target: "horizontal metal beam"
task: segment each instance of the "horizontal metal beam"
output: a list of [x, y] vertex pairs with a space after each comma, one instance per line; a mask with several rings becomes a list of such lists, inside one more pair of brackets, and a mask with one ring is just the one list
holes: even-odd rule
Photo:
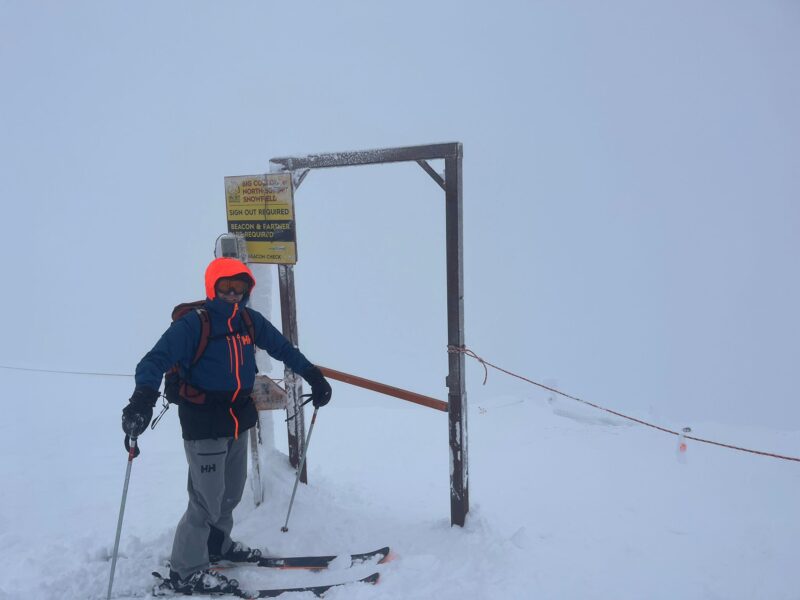
[[463, 153], [462, 144], [458, 142], [450, 143], [349, 152], [344, 152], [308, 155], [299, 157], [282, 157], [269, 159], [271, 163], [278, 164], [285, 170], [294, 171], [294, 170], [375, 164], [410, 161], [456, 158], [460, 158]]

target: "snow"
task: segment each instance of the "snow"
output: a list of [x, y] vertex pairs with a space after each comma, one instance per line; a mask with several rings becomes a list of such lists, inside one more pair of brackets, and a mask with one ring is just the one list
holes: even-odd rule
[[[485, 358], [530, 377], [551, 376], [581, 398], [696, 436], [792, 456], [800, 456], [800, 405], [797, 401], [800, 279], [793, 275], [800, 237], [800, 98], [797, 2], [499, 2], [209, 2], [4, 2], [0, 54], [4, 124], [0, 163], [5, 286], [20, 289], [0, 295], [5, 320], [1, 365], [110, 372], [128, 372], [169, 322], [168, 308], [199, 297], [212, 242], [224, 229], [224, 176], [281, 168], [270, 157], [303, 156], [319, 164], [327, 150], [339, 158], [370, 157], [358, 148], [392, 148], [454, 140], [464, 143], [465, 339]], [[236, 537], [280, 554], [344, 554], [390, 544], [397, 553], [378, 586], [336, 590], [331, 598], [556, 599], [615, 598], [800, 599], [797, 568], [799, 464], [688, 441], [686, 454], [677, 454], [677, 438], [538, 391], [494, 372], [483, 388], [481, 366], [467, 364], [470, 513], [465, 529], [449, 527], [447, 415], [335, 384], [333, 403], [321, 411], [310, 450], [310, 485], [300, 487], [288, 534], [280, 533], [295, 476], [280, 453], [265, 460], [266, 503], [255, 509], [249, 488], [237, 514]], [[415, 163], [319, 170], [304, 180], [296, 199], [299, 253], [297, 292], [301, 347], [315, 362], [445, 399], [445, 276], [443, 192]], [[131, 380], [0, 370], [0, 599], [104, 599], [125, 468], [119, 420]], [[170, 551], [174, 528], [185, 506], [185, 465], [175, 409], [145, 435], [133, 470], [115, 586], [116, 598], [143, 597]], [[325, 573], [244, 573], [254, 586], [339, 581], [347, 568]], [[270, 313], [266, 266], [254, 294]], [[284, 453], [286, 433], [276, 425], [274, 439]]]
[[[605, 414], [564, 399], [551, 403], [544, 394], [492, 395], [490, 384], [469, 391], [471, 513], [464, 529], [449, 524], [447, 415], [379, 395], [367, 406], [350, 401], [347, 386], [335, 382], [333, 403], [320, 410], [309, 453], [309, 485], [299, 487], [287, 534], [281, 532], [295, 475], [278, 450], [265, 459], [266, 503], [255, 509], [249, 485], [236, 516], [235, 538], [278, 554], [348, 554], [390, 545], [397, 557], [386, 565], [365, 565], [349, 571], [339, 558], [330, 572], [250, 570], [235, 574], [247, 587], [325, 584], [379, 570], [383, 576], [378, 586], [355, 585], [330, 591], [327, 599], [483, 599], [566, 598], [797, 599], [800, 579], [794, 566], [800, 525], [796, 505], [800, 484], [799, 465], [689, 441], [683, 465], [676, 458], [676, 437], [637, 425], [610, 421]], [[132, 386], [124, 379], [5, 371], [0, 374], [0, 389], [6, 401], [6, 418], [0, 422], [0, 562], [4, 565], [0, 598], [104, 599], [126, 462], [118, 416]], [[147, 597], [152, 572], [168, 558], [175, 526], [185, 506], [185, 466], [175, 409], [141, 439], [142, 455], [134, 462], [113, 595], [120, 599]], [[794, 455], [800, 454], [800, 433], [692, 422], [693, 435]], [[276, 418], [276, 439], [285, 445], [282, 419]], [[678, 430], [686, 424], [661, 423]]]

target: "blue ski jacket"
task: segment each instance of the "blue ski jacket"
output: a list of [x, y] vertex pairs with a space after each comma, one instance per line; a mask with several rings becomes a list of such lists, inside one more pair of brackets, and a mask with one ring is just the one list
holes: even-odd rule
[[[313, 366], [306, 357], [285, 338], [263, 315], [252, 309], [247, 309], [252, 321], [255, 339], [251, 339], [250, 333], [241, 315], [242, 306], [209, 296], [204, 304], [210, 323], [210, 334], [207, 347], [198, 362], [191, 364], [200, 340], [202, 327], [199, 315], [193, 311], [174, 321], [154, 346], [137, 365], [135, 375], [136, 386], [159, 390], [164, 373], [179, 363], [187, 383], [202, 394], [197, 401], [181, 401], [179, 411], [184, 440], [235, 437], [256, 424], [257, 414], [251, 396], [256, 371], [255, 350], [257, 346], [302, 376]], [[209, 287], [207, 274], [207, 288], [213, 293], [215, 278]], [[246, 266], [235, 261], [246, 269], [246, 274], [253, 278]], [[234, 274], [225, 272], [222, 276], [228, 277]]]

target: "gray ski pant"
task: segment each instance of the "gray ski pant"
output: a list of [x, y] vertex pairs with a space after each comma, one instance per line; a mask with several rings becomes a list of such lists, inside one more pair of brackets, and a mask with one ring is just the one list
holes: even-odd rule
[[183, 440], [189, 469], [187, 489], [189, 497], [188, 507], [177, 527], [171, 555], [171, 569], [177, 572], [182, 579], [197, 571], [209, 568], [209, 541], [213, 535], [217, 546], [221, 540], [220, 552], [226, 552], [233, 543], [230, 536], [233, 525], [233, 511], [241, 499], [247, 477], [247, 444], [248, 432], [241, 432], [237, 440], [232, 437], [200, 440]]

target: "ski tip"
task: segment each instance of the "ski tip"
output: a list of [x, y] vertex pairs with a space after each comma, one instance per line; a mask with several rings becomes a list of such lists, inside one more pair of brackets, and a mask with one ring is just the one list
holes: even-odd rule
[[380, 572], [376, 572], [360, 580], [360, 582], [376, 585], [380, 582]]
[[395, 560], [399, 556], [394, 552], [386, 548], [387, 552], [378, 562], [378, 564], [383, 564], [391, 562]]

